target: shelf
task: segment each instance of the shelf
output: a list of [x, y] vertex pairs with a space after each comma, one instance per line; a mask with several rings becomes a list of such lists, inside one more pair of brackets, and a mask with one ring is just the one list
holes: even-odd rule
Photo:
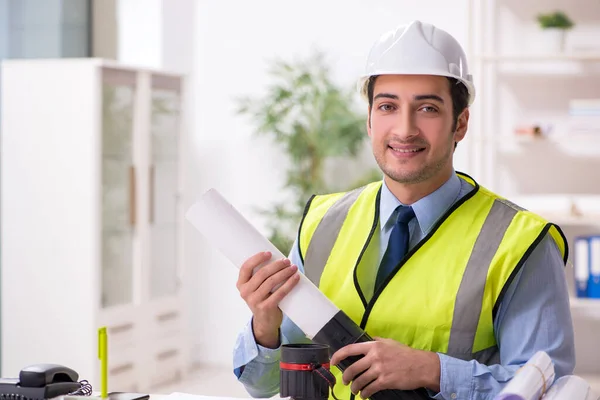
[[535, 136], [531, 135], [485, 135], [473, 136], [466, 140], [471, 140], [477, 142], [489, 142], [504, 143], [527, 144], [548, 143], [561, 144], [569, 144], [583, 141], [600, 144], [600, 131], [596, 133], [581, 133], [561, 134], [539, 135]]
[[596, 133], [581, 133], [565, 134], [549, 135], [535, 136], [517, 135], [513, 136], [513, 140], [517, 143], [522, 144], [551, 143], [560, 144], [569, 144], [584, 141], [589, 141], [592, 143], [600, 143], [600, 132]]
[[600, 227], [600, 214], [592, 215], [585, 215], [579, 216], [571, 215], [566, 213], [562, 214], [543, 212], [538, 212], [535, 210], [529, 210], [543, 217], [549, 221], [562, 227], [567, 226], [575, 227], [576, 226], [595, 226]]
[[549, 62], [547, 61], [556, 62], [572, 61], [585, 62], [600, 62], [600, 52], [593, 52], [580, 53], [548, 54], [482, 54], [477, 57], [482, 61], [497, 62], [523, 63], [542, 62]]
[[590, 298], [582, 298], [570, 297], [570, 304], [572, 312], [589, 317], [595, 319], [600, 319], [600, 299]]
[[509, 196], [507, 197], [516, 204], [528, 210], [541, 216], [549, 221], [557, 224], [561, 226], [577, 226], [600, 227], [600, 195], [595, 195], [581, 194], [577, 195], [565, 194], [543, 194], [539, 195]]
[[548, 76], [562, 76], [576, 78], [583, 78], [600, 74], [600, 52], [582, 52], [580, 53], [544, 54], [483, 54], [478, 57], [478, 60], [484, 63], [496, 67], [499, 75], [506, 76], [523, 76], [544, 78]]
[[[564, 0], [544, 0], [543, 2], [537, 1], [509, 0], [503, 0], [500, 2], [496, 2], [498, 6], [497, 10], [506, 7], [510, 13], [522, 21], [528, 22], [530, 24], [535, 23], [535, 17], [540, 13], [550, 10], [563, 9], [568, 8], [567, 12], [570, 18], [576, 22], [575, 30], [582, 26], [597, 22], [600, 11], [600, 2], [587, 0], [569, 0], [568, 2]], [[536, 28], [539, 26], [536, 24]]]

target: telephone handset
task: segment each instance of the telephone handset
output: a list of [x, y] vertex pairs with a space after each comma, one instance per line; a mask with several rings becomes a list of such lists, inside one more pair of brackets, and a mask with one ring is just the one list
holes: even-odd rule
[[56, 364], [35, 364], [27, 367], [21, 370], [18, 379], [14, 378], [0, 378], [0, 400], [38, 400], [47, 399], [63, 395], [71, 394], [77, 392], [82, 388], [83, 384], [78, 381], [78, 373], [67, 367]]

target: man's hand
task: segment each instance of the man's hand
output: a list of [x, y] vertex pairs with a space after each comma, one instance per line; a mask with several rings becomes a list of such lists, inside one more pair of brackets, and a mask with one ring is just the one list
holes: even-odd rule
[[[293, 289], [300, 279], [297, 266], [291, 264], [288, 258], [272, 262], [263, 266], [253, 275], [253, 269], [270, 260], [272, 253], [264, 252], [255, 254], [245, 261], [240, 270], [236, 287], [253, 314], [252, 327], [256, 342], [265, 347], [276, 348], [279, 340], [279, 335], [278, 331], [282, 322], [283, 315], [278, 306], [279, 302]], [[279, 285], [278, 289], [270, 292]]]
[[335, 365], [349, 356], [365, 355], [364, 357], [354, 363], [344, 371], [342, 378], [344, 386], [352, 381], [351, 390], [355, 395], [359, 393], [364, 400], [382, 389], [391, 389], [410, 390], [425, 387], [439, 393], [440, 371], [439, 357], [436, 353], [413, 349], [391, 339], [375, 338], [376, 341], [353, 344], [346, 346], [334, 353], [331, 359], [331, 364]]

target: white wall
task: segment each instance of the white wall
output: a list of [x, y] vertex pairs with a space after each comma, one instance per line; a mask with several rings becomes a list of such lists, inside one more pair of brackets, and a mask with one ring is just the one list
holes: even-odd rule
[[[411, 19], [419, 19], [433, 23], [455, 35], [461, 43], [467, 44], [467, 0], [417, 2], [409, 0], [341, 0], [290, 2], [271, 0], [241, 1], [232, 2], [202, 1], [197, 4], [193, 120], [194, 129], [190, 141], [185, 203], [188, 207], [194, 198], [210, 187], [215, 187], [262, 231], [265, 224], [251, 209], [257, 205], [263, 206], [277, 198], [284, 176], [285, 157], [265, 141], [256, 139], [252, 134], [252, 126], [244, 119], [234, 115], [234, 98], [240, 95], [260, 93], [268, 82], [265, 69], [267, 60], [275, 56], [287, 58], [305, 56], [315, 44], [328, 52], [340, 84], [354, 85], [356, 77], [362, 72], [368, 51], [376, 38], [385, 31]], [[192, 303], [194, 348], [193, 358], [198, 362], [218, 364], [230, 368], [232, 350], [237, 334], [249, 317], [249, 312], [236, 291], [237, 270], [215, 251], [207, 247], [203, 239], [191, 226], [186, 226], [185, 252]], [[464, 155], [458, 166], [465, 164]]]

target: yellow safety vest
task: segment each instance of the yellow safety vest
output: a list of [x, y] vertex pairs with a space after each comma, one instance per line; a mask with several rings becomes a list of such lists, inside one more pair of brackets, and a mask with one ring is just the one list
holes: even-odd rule
[[[379, 204], [382, 182], [376, 182], [350, 192], [315, 196], [308, 202], [299, 232], [299, 247], [307, 275], [330, 300], [371, 336], [390, 338], [416, 349], [439, 352], [465, 360], [475, 359], [485, 364], [499, 363], [499, 355], [492, 322], [504, 292], [531, 252], [548, 232], [556, 242], [566, 263], [568, 255], [568, 244], [559, 227], [478, 185], [470, 176], [458, 173], [459, 177], [476, 187], [451, 207], [424, 238], [409, 252], [379, 290], [374, 290], [379, 248]], [[339, 399], [352, 398], [350, 388], [341, 384], [341, 372], [333, 367], [337, 382], [334, 391]]]

